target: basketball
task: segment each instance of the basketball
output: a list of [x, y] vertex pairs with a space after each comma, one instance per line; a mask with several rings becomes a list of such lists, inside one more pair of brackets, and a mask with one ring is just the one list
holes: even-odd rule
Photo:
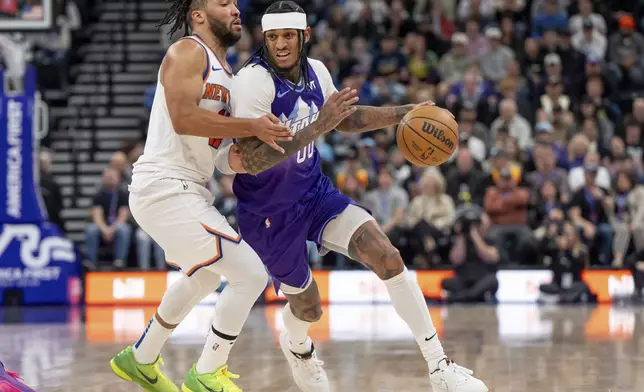
[[459, 145], [458, 132], [458, 124], [448, 110], [435, 106], [422, 106], [411, 110], [402, 120], [397, 127], [397, 145], [403, 156], [411, 163], [417, 166], [423, 167], [440, 165], [449, 159]]

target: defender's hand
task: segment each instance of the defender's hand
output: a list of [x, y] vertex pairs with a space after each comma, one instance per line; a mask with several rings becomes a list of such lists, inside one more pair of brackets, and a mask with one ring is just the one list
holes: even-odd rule
[[347, 117], [355, 112], [357, 108], [353, 105], [359, 100], [356, 89], [346, 88], [341, 91], [333, 93], [325, 103], [320, 111], [320, 114], [317, 120], [325, 132], [331, 131]]
[[284, 149], [275, 143], [278, 141], [292, 141], [292, 135], [290, 131], [277, 117], [272, 114], [268, 114], [252, 121], [252, 133], [261, 140], [266, 143], [279, 152], [284, 153]]

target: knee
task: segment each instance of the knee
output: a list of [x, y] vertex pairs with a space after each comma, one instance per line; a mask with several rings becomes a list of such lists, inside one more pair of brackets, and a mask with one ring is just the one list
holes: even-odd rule
[[297, 319], [308, 322], [312, 323], [317, 321], [321, 319], [323, 314], [320, 296], [317, 296], [313, 298], [308, 298], [304, 301], [289, 301], [290, 306], [293, 314]]
[[129, 236], [131, 233], [131, 226], [126, 223], [122, 223], [117, 226], [116, 231], [119, 234], [125, 236]]
[[390, 243], [374, 254], [374, 257], [367, 263], [381, 280], [387, 280], [399, 275], [404, 271], [405, 266], [399, 251]]
[[92, 223], [88, 225], [86, 229], [86, 237], [92, 237], [96, 236], [100, 234], [100, 230], [98, 226], [95, 224]]
[[151, 238], [143, 229], [139, 228], [138, 227], [135, 234], [137, 242], [141, 245], [148, 244], [151, 242]]

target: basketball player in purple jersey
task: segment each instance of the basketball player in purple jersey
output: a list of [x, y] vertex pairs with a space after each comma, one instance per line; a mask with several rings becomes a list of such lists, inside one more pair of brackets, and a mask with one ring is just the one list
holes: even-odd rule
[[238, 220], [241, 235], [259, 255], [269, 272], [288, 300], [283, 313], [285, 331], [280, 338], [281, 347], [291, 367], [295, 382], [303, 392], [330, 392], [329, 381], [308, 335], [310, 324], [320, 319], [322, 313], [318, 289], [309, 268], [306, 240], [315, 241], [323, 251], [334, 250], [360, 262], [373, 271], [384, 281], [396, 311], [409, 326], [428, 364], [429, 376], [434, 392], [483, 392], [488, 390], [484, 383], [472, 376], [472, 372], [457, 365], [446, 357], [429, 314], [422, 292], [413, 278], [409, 274], [399, 253], [369, 213], [338, 191], [320, 170], [320, 157], [314, 143], [318, 137], [335, 128], [341, 131], [356, 133], [370, 131], [397, 124], [415, 105], [384, 108], [352, 105], [357, 101], [355, 90], [335, 91], [330, 73], [321, 62], [305, 57], [304, 46], [310, 35], [306, 15], [301, 7], [291, 1], [279, 1], [269, 6], [262, 19], [264, 45], [237, 75], [233, 83], [233, 116], [255, 118], [272, 113], [291, 129], [293, 141], [277, 142], [287, 153], [281, 154], [256, 138], [244, 138], [221, 149], [217, 166], [223, 173], [236, 174], [233, 189], [238, 199]]

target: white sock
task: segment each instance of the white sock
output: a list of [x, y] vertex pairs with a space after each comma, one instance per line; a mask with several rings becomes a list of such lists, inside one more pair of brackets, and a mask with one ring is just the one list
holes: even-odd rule
[[395, 309], [399, 316], [404, 320], [411, 330], [431, 371], [438, 369], [438, 362], [445, 357], [443, 349], [430, 316], [423, 294], [416, 282], [409, 278], [407, 268], [402, 273], [390, 279], [384, 281]]
[[211, 287], [218, 284], [220, 278], [214, 273], [204, 273], [196, 274], [191, 277], [183, 276], [168, 288], [155, 315], [150, 321], [145, 331], [133, 347], [135, 360], [142, 364], [154, 363], [160, 353], [162, 348], [174, 329], [186, 316], [194, 306], [212, 291]]
[[253, 276], [250, 270], [241, 270], [242, 279], [234, 280], [233, 275], [228, 275], [229, 281], [217, 301], [212, 326], [205, 345], [196, 366], [197, 373], [211, 373], [215, 372], [228, 361], [229, 354], [248, 317], [250, 311], [256, 300], [265, 288], [267, 279], [265, 270], [263, 268]]
[[292, 352], [299, 354], [307, 354], [311, 352], [312, 346], [312, 342], [308, 335], [308, 331], [312, 323], [298, 319], [292, 312], [291, 309], [290, 304], [287, 303], [282, 314], [284, 325], [288, 333], [289, 341], [289, 347]]
[[161, 349], [174, 329], [168, 329], [163, 327], [156, 319], [155, 314], [150, 321], [146, 329], [133, 347], [134, 357], [137, 362], [141, 364], [150, 364], [156, 361]]
[[226, 364], [231, 350], [238, 336], [229, 335], [216, 330], [214, 326], [211, 326], [204, 349], [196, 365], [196, 369], [198, 373], [213, 373], [222, 366]]

